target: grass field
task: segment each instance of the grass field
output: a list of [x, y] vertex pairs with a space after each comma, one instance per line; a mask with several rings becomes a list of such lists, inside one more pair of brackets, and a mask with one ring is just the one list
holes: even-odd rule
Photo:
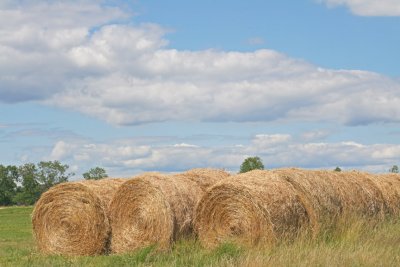
[[306, 239], [302, 239], [291, 243], [281, 244], [272, 249], [245, 249], [229, 244], [223, 245], [216, 249], [211, 251], [203, 249], [195, 240], [187, 240], [178, 242], [170, 253], [157, 253], [150, 248], [144, 249], [132, 254], [115, 256], [77, 257], [47, 256], [42, 255], [36, 251], [32, 237], [30, 218], [32, 207], [12, 207], [0, 209], [0, 266], [107, 266], [400, 266], [400, 222], [388, 222], [382, 223], [377, 226], [372, 226], [365, 222], [357, 221], [350, 224], [346, 227], [328, 235], [321, 236], [316, 240], [311, 241]]

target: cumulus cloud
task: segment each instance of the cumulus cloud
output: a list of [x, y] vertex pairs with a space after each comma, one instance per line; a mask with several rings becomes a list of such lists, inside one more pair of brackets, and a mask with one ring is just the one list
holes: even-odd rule
[[202, 145], [176, 142], [175, 144], [164, 143], [160, 138], [159, 144], [149, 144], [142, 140], [137, 139], [123, 140], [116, 140], [104, 143], [94, 143], [83, 140], [79, 141], [73, 140], [66, 141], [62, 140], [55, 143], [47, 159], [52, 160], [60, 160], [80, 167], [78, 173], [97, 165], [105, 167], [112, 176], [130, 176], [139, 172], [148, 171], [176, 172], [197, 167], [206, 167], [223, 168], [236, 173], [240, 165], [247, 156], [260, 156], [267, 168], [294, 167], [332, 169], [337, 166], [346, 169], [359, 169], [377, 172], [384, 172], [397, 161], [400, 150], [400, 144], [364, 144], [352, 141], [334, 142], [304, 142], [301, 138], [297, 139], [287, 134], [260, 134], [249, 138], [247, 144], [241, 145], [234, 144], [210, 147]]
[[72, 146], [71, 146], [66, 143], [67, 142], [62, 141], [58, 141], [54, 146], [49, 157], [55, 160], [60, 160], [62, 159], [76, 147]]
[[32, 4], [6, 5], [0, 9], [0, 22], [3, 26], [0, 30], [0, 100], [6, 102], [37, 100], [41, 103], [78, 111], [117, 125], [127, 125], [165, 121], [262, 121], [283, 120], [336, 122], [350, 125], [400, 121], [400, 85], [399, 81], [374, 73], [364, 71], [323, 69], [301, 60], [291, 58], [276, 51], [264, 49], [250, 52], [220, 51], [216, 50], [186, 51], [168, 48], [168, 42], [165, 38], [166, 31], [160, 25], [150, 24], [114, 23], [130, 16], [120, 8], [100, 5], [100, 1], [76, 1], [71, 2], [55, 1]]
[[102, 6], [99, 1], [72, 0], [74, 1], [4, 1], [0, 6], [0, 53], [0, 101], [13, 102], [45, 98], [55, 93], [65, 89], [65, 82], [70, 79], [81, 75], [75, 64], [68, 57], [68, 52], [75, 46], [82, 44], [91, 34], [94, 28], [114, 20], [121, 20], [129, 16], [116, 7]]
[[400, 2], [397, 0], [318, 0], [319, 2], [323, 2], [327, 4], [327, 5], [331, 7], [343, 5], [349, 8], [353, 14], [361, 16], [400, 16]]

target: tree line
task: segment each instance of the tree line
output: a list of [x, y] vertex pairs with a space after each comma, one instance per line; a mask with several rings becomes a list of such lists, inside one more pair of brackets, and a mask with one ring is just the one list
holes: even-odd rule
[[[20, 166], [8, 165], [9, 166], [0, 165], [0, 206], [19, 205], [32, 205], [38, 200], [42, 193], [46, 191], [53, 186], [60, 183], [69, 181], [70, 178], [76, 174], [68, 171], [69, 166], [58, 161], [42, 161], [36, 164], [32, 163], [27, 163]], [[82, 178], [89, 179], [100, 179], [108, 176], [105, 170], [99, 167], [95, 167], [84, 173]]]
[[[19, 205], [32, 205], [38, 200], [42, 193], [46, 191], [51, 187], [60, 183], [69, 181], [70, 178], [76, 174], [68, 171], [69, 166], [58, 161], [42, 161], [36, 164], [27, 163], [20, 166], [8, 165], [9, 166], [0, 165], [0, 206]], [[247, 172], [256, 169], [264, 169], [264, 165], [259, 157], [247, 157], [240, 166], [240, 173]], [[97, 180], [108, 177], [106, 172], [103, 168], [95, 167], [82, 174], [83, 178], [88, 180], [93, 179]], [[394, 173], [399, 173], [399, 168], [397, 165], [393, 165], [388, 171]], [[333, 171], [341, 171], [341, 167], [336, 167]]]

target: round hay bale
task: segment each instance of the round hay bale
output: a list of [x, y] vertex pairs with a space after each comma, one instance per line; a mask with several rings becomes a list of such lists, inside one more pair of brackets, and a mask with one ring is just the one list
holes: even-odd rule
[[107, 252], [107, 246], [110, 236], [110, 228], [107, 215], [109, 203], [112, 196], [118, 187], [126, 180], [124, 179], [104, 179], [96, 181], [86, 181], [62, 183], [51, 188], [43, 194], [35, 205], [32, 215], [32, 221], [34, 237], [38, 248], [42, 253], [50, 254], [71, 255], [97, 255]]
[[198, 194], [200, 193], [196, 184], [189, 180], [185, 181], [179, 177], [170, 176], [154, 173], [148, 173], [136, 177], [124, 183], [118, 190], [110, 204], [110, 220], [112, 229], [111, 250], [115, 253], [121, 253], [133, 251], [146, 246], [155, 245], [161, 250], [169, 249], [172, 241], [178, 236], [183, 235], [189, 230], [188, 226], [191, 218], [190, 214]]
[[309, 217], [300, 197], [293, 186], [273, 172], [257, 170], [233, 176], [218, 183], [208, 190], [197, 205], [195, 219], [195, 228], [201, 242], [205, 247], [212, 248], [223, 242], [234, 242], [245, 246], [272, 245], [278, 240], [292, 239], [309, 227]]
[[224, 178], [228, 176], [225, 172], [217, 170], [207, 169], [196, 169], [184, 173], [170, 176], [157, 173], [145, 173], [123, 184], [115, 195], [110, 206], [110, 220], [112, 229], [111, 250], [116, 253], [121, 253], [133, 251], [137, 249], [152, 245], [157, 246], [159, 250], [166, 250], [170, 249], [172, 242], [181, 237], [189, 236], [193, 234], [193, 214], [195, 206], [202, 196], [207, 188], [216, 181]]
[[349, 172], [341, 172], [310, 170], [293, 169], [280, 169], [272, 171], [293, 185], [300, 195], [303, 203], [307, 210], [313, 230], [314, 236], [320, 232], [332, 229], [336, 226], [339, 221], [343, 223], [355, 217], [368, 217], [381, 218], [387, 210], [383, 194], [380, 189], [375, 183], [371, 181], [375, 177], [367, 173], [353, 171]]
[[387, 208], [387, 217], [392, 218], [400, 218], [400, 174], [381, 174], [379, 175], [372, 175], [370, 178], [381, 191]]
[[333, 185], [330, 179], [326, 177], [332, 174], [326, 171], [314, 171], [299, 169], [292, 169], [278, 169], [273, 171], [275, 174], [289, 182], [297, 191], [301, 198], [301, 200], [306, 209], [309, 216], [313, 234], [315, 236], [322, 231], [326, 231], [333, 228], [336, 224], [341, 215], [343, 207], [342, 206], [342, 202], [337, 191]]

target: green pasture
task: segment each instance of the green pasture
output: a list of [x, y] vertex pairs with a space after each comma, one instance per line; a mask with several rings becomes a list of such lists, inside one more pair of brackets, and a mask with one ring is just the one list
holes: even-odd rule
[[230, 244], [224, 244], [214, 250], [204, 250], [196, 240], [180, 240], [169, 253], [157, 253], [150, 247], [130, 254], [88, 257], [70, 257], [42, 255], [36, 251], [32, 235], [30, 216], [33, 207], [10, 207], [0, 209], [0, 267], [31, 266], [131, 266], [400, 266], [400, 222], [387, 222], [377, 225], [373, 225], [366, 222], [354, 222], [328, 235], [322, 236], [314, 240], [302, 239], [289, 243], [282, 243], [271, 249], [246, 249]]

